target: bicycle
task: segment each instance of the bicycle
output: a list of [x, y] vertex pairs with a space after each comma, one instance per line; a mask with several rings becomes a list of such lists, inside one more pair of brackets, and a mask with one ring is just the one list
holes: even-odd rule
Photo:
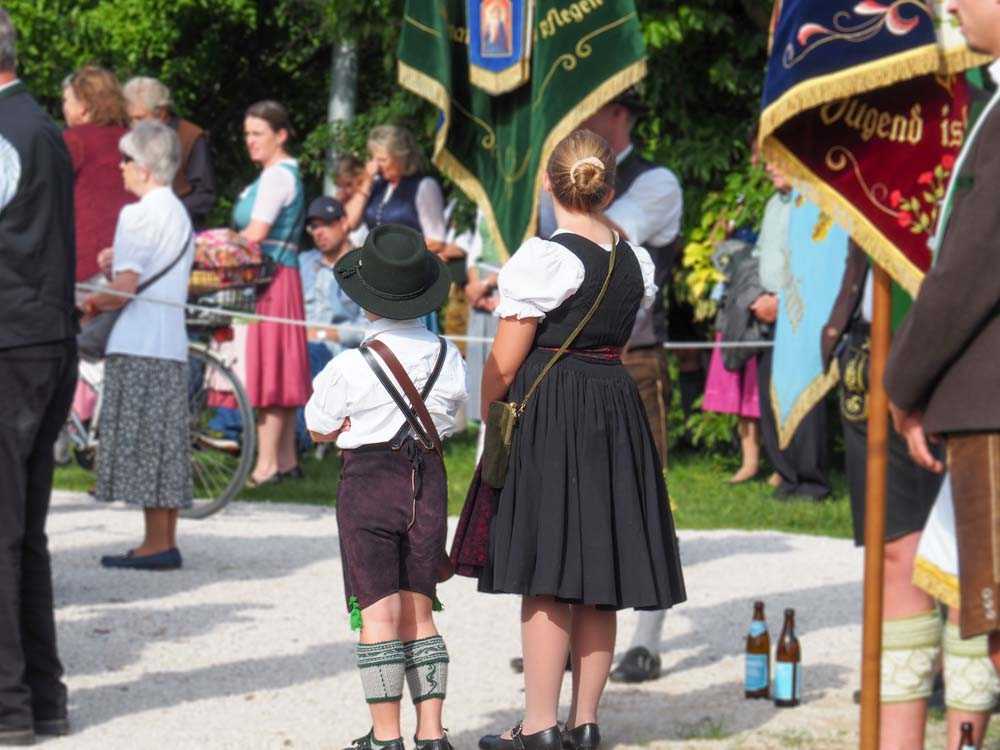
[[[209, 349], [212, 338], [220, 340], [219, 333], [229, 329], [230, 320], [224, 316], [196, 317], [187, 320], [189, 334], [188, 365], [189, 374], [188, 397], [190, 420], [190, 455], [194, 493], [193, 507], [180, 512], [183, 518], [203, 519], [221, 510], [243, 489], [252, 469], [256, 441], [254, 412], [244, 387], [228, 363]], [[80, 379], [94, 390], [96, 397], [94, 412], [88, 423], [84, 423], [77, 414], [71, 412], [67, 425], [71, 453], [79, 465], [89, 472], [95, 468], [99, 438], [102, 383], [94, 376], [94, 368], [84, 363], [81, 367]], [[239, 440], [220, 435], [209, 426], [218, 407], [223, 405], [237, 409], [242, 427]]]

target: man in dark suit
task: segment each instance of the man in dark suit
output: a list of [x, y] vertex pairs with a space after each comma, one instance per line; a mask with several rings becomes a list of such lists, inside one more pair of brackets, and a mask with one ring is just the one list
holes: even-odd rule
[[[930, 451], [927, 435], [939, 435], [945, 438], [955, 512], [961, 595], [961, 633], [964, 638], [990, 632], [993, 663], [1000, 663], [1000, 420], [1000, 201], [1000, 96], [994, 96], [967, 137], [942, 208], [933, 267], [924, 280], [911, 311], [895, 337], [885, 377], [894, 425], [906, 441], [909, 452], [918, 464], [940, 473], [944, 465]], [[957, 16], [971, 48], [1000, 58], [1000, 3], [995, 0], [949, 0], [948, 9]], [[1000, 78], [999, 60], [990, 67], [994, 79]]]
[[50, 561], [45, 530], [53, 477], [53, 444], [68, 413], [75, 384], [77, 363], [73, 293], [74, 272], [73, 169], [59, 130], [17, 78], [15, 34], [9, 15], [0, 7], [0, 479], [0, 745], [31, 745], [36, 735], [67, 734], [66, 691], [57, 652]]

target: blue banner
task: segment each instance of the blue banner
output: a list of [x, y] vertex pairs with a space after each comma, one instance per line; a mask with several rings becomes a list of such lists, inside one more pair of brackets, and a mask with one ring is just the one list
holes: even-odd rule
[[821, 335], [839, 290], [846, 262], [849, 238], [845, 231], [800, 194], [794, 193], [790, 220], [782, 283], [779, 293], [779, 311], [775, 328], [771, 389], [771, 400], [778, 427], [780, 448], [787, 448], [800, 422], [837, 382], [839, 375], [835, 362], [829, 372], [824, 372], [821, 353]]
[[518, 88], [530, 79], [531, 24], [534, 14], [534, 4], [532, 0], [467, 0], [468, 42], [470, 69], [470, 83], [492, 95], [499, 95]]

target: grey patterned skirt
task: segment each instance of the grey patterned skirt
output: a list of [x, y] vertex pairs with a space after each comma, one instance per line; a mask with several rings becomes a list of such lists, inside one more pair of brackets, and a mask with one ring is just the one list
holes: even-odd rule
[[191, 507], [193, 493], [191, 472], [188, 401], [188, 366], [186, 362], [127, 355], [110, 355], [106, 361], [100, 420], [100, 438], [97, 465], [97, 499], [106, 502], [121, 501], [146, 508], [177, 509]]

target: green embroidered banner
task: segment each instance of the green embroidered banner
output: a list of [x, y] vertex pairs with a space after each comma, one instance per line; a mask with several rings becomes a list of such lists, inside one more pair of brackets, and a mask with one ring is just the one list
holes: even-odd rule
[[[436, 105], [441, 112], [432, 161], [481, 208], [503, 259], [535, 232], [542, 169], [556, 143], [611, 99], [639, 81], [646, 73], [644, 45], [634, 0], [505, 0], [503, 15], [496, 10], [497, 0], [407, 0], [398, 54], [399, 84]], [[527, 81], [505, 94], [494, 96], [470, 81], [470, 60], [479, 60], [487, 45], [495, 45], [500, 18], [521, 19], [528, 27], [520, 30], [530, 42], [523, 53], [531, 74]], [[494, 25], [487, 30], [478, 20], [489, 16]], [[478, 1], [484, 12], [470, 12]]]

